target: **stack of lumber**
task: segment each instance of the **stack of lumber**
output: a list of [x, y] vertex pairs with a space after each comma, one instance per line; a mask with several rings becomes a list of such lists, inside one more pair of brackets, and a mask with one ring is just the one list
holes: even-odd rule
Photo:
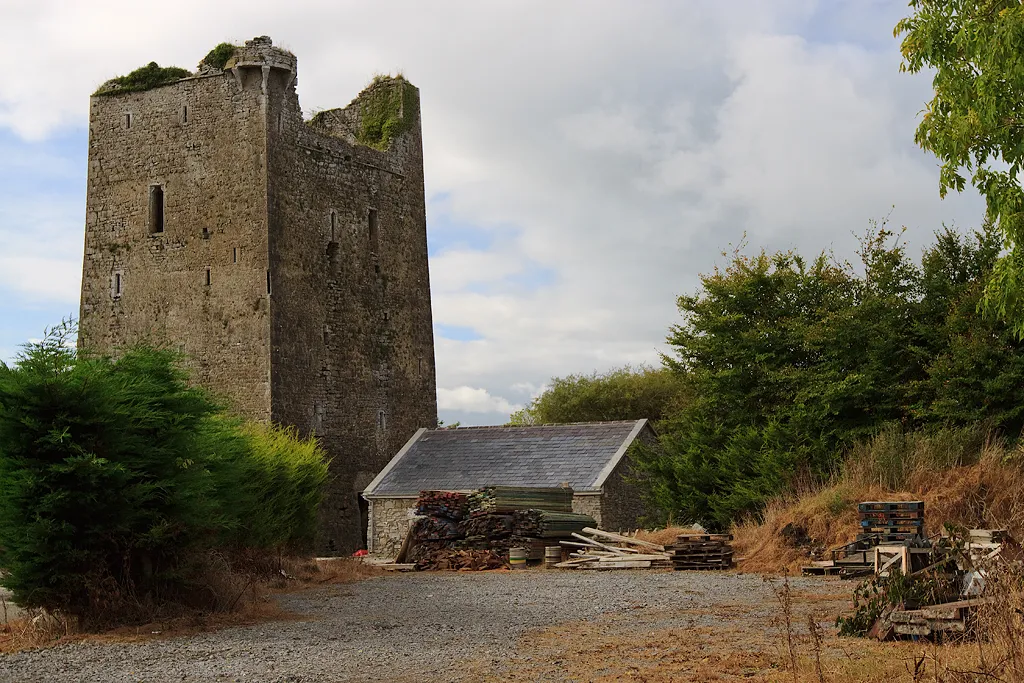
[[732, 566], [733, 552], [731, 545], [732, 534], [701, 534], [695, 533], [679, 535], [676, 541], [669, 549], [673, 566], [677, 570], [698, 570], [727, 569]]
[[415, 521], [412, 528], [413, 537], [418, 541], [441, 540], [452, 540], [464, 537], [464, 533], [457, 522], [447, 517], [426, 516]]
[[486, 514], [469, 517], [461, 523], [467, 538], [480, 537], [491, 539], [505, 538], [513, 533], [513, 515]]
[[663, 568], [668, 569], [672, 567], [670, 555], [665, 552], [664, 546], [617, 534], [587, 527], [580, 533], [572, 533], [573, 541], [560, 541], [561, 545], [573, 549], [569, 560], [553, 565], [558, 568], [599, 570]]
[[489, 486], [469, 494], [469, 506], [472, 514], [476, 515], [493, 513], [506, 514], [519, 510], [533, 509], [567, 513], [572, 511], [573, 489], [557, 487], [553, 488]]
[[428, 490], [421, 491], [417, 500], [416, 514], [425, 516], [442, 517], [455, 520], [462, 520], [467, 514], [469, 500], [466, 494], [457, 492]]
[[886, 609], [869, 631], [867, 636], [884, 641], [903, 635], [932, 637], [949, 633], [962, 634], [966, 632], [970, 617], [970, 613], [980, 605], [987, 603], [987, 599], [970, 599], [945, 603], [910, 610], [904, 609]]
[[517, 510], [513, 515], [515, 533], [520, 536], [535, 538], [568, 538], [574, 533], [578, 533], [589, 527], [596, 527], [596, 521], [590, 515], [535, 509]]
[[866, 501], [858, 504], [861, 531], [857, 540], [872, 539], [879, 543], [895, 543], [913, 540], [916, 537], [924, 537], [924, 501]]

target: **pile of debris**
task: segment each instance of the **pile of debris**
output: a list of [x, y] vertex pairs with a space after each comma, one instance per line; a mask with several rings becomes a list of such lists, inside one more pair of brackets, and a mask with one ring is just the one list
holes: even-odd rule
[[893, 555], [905, 557], [904, 574], [925, 566], [932, 543], [924, 536], [924, 501], [866, 501], [858, 504], [860, 532], [855, 541], [830, 549], [830, 559], [812, 562], [801, 569], [803, 574], [834, 575], [847, 579], [869, 576], [890, 568]]
[[698, 534], [694, 533], [679, 535], [675, 543], [670, 547], [672, 563], [676, 570], [721, 570], [731, 568], [733, 563], [733, 550], [730, 543], [733, 539], [732, 534]]
[[559, 568], [600, 570], [621, 569], [672, 568], [671, 556], [662, 545], [657, 544], [593, 528], [588, 526], [579, 533], [573, 533], [574, 541], [561, 541], [561, 545], [577, 549], [570, 553], [570, 559], [554, 565]]
[[1020, 565], [1021, 547], [1003, 530], [974, 529], [949, 536], [940, 534], [926, 539], [915, 535], [900, 542], [890, 541], [874, 545], [868, 554], [871, 577], [857, 588], [854, 598], [855, 613], [839, 620], [840, 634], [863, 635], [880, 640], [896, 639], [902, 636], [927, 637], [938, 640], [954, 635], [971, 635], [975, 610], [990, 600], [985, 594], [987, 576], [1000, 565]]
[[422, 491], [417, 501], [416, 512], [420, 517], [413, 522], [406, 540], [393, 567], [424, 569], [493, 569], [506, 565], [510, 549], [517, 546], [526, 549], [528, 559], [543, 560], [546, 546], [557, 545], [558, 540], [571, 538], [574, 533], [597, 524], [591, 516], [571, 512], [572, 488], [526, 488], [493, 486], [470, 493], [439, 491]]

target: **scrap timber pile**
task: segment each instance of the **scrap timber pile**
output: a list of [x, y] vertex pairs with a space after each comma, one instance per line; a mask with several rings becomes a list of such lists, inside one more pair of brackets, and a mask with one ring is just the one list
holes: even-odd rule
[[416, 513], [422, 517], [414, 522], [397, 563], [414, 564], [417, 569], [492, 569], [506, 566], [510, 547], [525, 547], [529, 559], [543, 559], [545, 547], [571, 537], [574, 533], [597, 524], [591, 516], [571, 513], [572, 490], [564, 488], [485, 487], [484, 488], [469, 494], [441, 491], [422, 491], [417, 502]]
[[580, 533], [572, 533], [573, 540], [560, 541], [562, 546], [575, 549], [570, 553], [570, 560], [553, 565], [558, 568], [599, 570], [626, 569], [672, 568], [671, 557], [661, 545], [588, 527]]
[[675, 569], [680, 570], [705, 570], [728, 569], [733, 565], [733, 550], [730, 544], [733, 538], [731, 534], [684, 534], [678, 536], [676, 542], [670, 547], [672, 562]]

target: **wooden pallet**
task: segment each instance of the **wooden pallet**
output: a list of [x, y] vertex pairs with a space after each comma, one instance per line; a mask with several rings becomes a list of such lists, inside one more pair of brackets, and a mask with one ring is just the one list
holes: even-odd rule
[[893, 511], [920, 510], [924, 509], [924, 501], [866, 501], [858, 504], [858, 512]]

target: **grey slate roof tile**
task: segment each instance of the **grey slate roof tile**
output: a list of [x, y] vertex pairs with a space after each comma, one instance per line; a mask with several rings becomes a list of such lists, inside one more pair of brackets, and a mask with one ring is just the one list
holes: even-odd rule
[[404, 454], [368, 493], [374, 495], [413, 495], [422, 490], [470, 490], [491, 485], [548, 487], [568, 482], [573, 489], [580, 491], [593, 490], [598, 476], [628, 439], [638, 422], [634, 421], [611, 422], [523, 427], [495, 427], [427, 430], [411, 443]]

